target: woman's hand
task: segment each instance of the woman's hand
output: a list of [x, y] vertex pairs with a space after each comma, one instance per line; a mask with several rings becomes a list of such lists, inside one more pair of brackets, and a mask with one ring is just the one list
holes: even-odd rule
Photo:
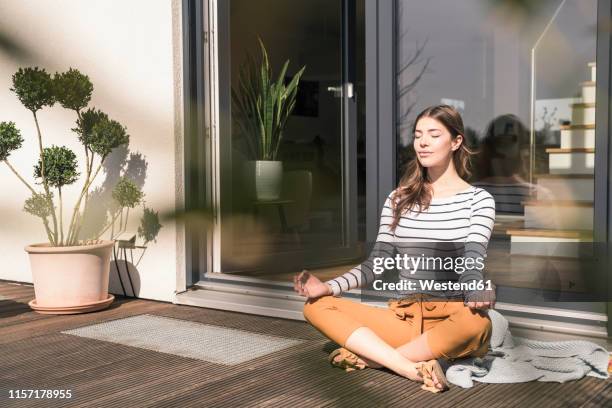
[[294, 275], [293, 282], [294, 280], [294, 290], [299, 294], [306, 297], [308, 299], [312, 299], [327, 295], [332, 295], [332, 288], [327, 284], [322, 282], [315, 276], [304, 269], [301, 273]]
[[484, 310], [489, 309], [493, 309], [496, 301], [495, 286], [491, 290], [475, 291], [470, 293], [467, 300], [468, 300], [465, 305], [473, 309], [479, 309]]
[[494, 303], [496, 302], [488, 302], [490, 301], [482, 302], [477, 302], [471, 301], [473, 302], [467, 302], [466, 305], [471, 308], [474, 309], [480, 309], [484, 310], [489, 308], [493, 309], [494, 307]]

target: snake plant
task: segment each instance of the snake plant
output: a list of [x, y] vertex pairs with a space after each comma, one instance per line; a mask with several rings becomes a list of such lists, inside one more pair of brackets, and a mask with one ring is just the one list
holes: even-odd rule
[[247, 63], [241, 66], [238, 84], [238, 89], [232, 89], [232, 97], [237, 114], [237, 123], [247, 140], [252, 156], [257, 160], [276, 160], [284, 129], [288, 118], [295, 106], [297, 90], [300, 79], [306, 67], [304, 65], [294, 76], [287, 86], [283, 83], [290, 59], [285, 62], [277, 79], [273, 80], [267, 52], [262, 40], [258, 37], [262, 55], [261, 63], [256, 63], [251, 56], [247, 54]]

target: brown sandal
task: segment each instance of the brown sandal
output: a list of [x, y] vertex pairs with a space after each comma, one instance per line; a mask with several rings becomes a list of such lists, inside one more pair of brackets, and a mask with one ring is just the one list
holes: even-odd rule
[[[342, 347], [341, 347], [331, 352], [328, 358], [331, 365], [337, 367], [344, 369], [347, 373], [355, 370], [361, 370], [367, 368], [367, 365], [364, 363], [359, 363], [358, 360], [359, 359], [357, 355]], [[341, 355], [340, 359], [336, 360], [337, 355]]]
[[[438, 361], [434, 359], [427, 361], [419, 362], [416, 364], [416, 368], [419, 374], [423, 379], [423, 384], [421, 387], [421, 389], [435, 393], [437, 393], [448, 390], [450, 386], [442, 368]], [[432, 373], [435, 373], [436, 377], [438, 381], [443, 387], [442, 389], [436, 387], [435, 384]]]

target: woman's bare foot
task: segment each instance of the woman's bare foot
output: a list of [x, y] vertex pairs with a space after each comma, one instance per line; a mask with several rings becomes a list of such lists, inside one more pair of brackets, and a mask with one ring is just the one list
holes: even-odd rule
[[[412, 364], [403, 375], [407, 378], [415, 382], [424, 383], [424, 379], [419, 375], [419, 372], [416, 367], [418, 363], [412, 363]], [[442, 390], [444, 389], [444, 386], [439, 380], [434, 371], [431, 374], [432, 378], [435, 388]]]
[[[382, 368], [383, 366], [371, 360], [364, 358], [362, 358], [353, 353], [356, 358], [357, 365], [362, 367], [365, 368]], [[343, 359], [344, 358], [342, 354], [338, 354], [333, 358], [333, 362], [339, 364]]]
[[[444, 385], [439, 381], [435, 373], [432, 373], [432, 377], [434, 384], [435, 387], [441, 390], [445, 389], [444, 388]], [[421, 382], [423, 382], [422, 380]]]
[[[424, 381], [422, 377], [418, 373], [415, 362], [404, 374], [404, 376], [409, 379], [416, 382], [423, 383]], [[358, 364], [362, 364], [370, 368], [382, 368], [383, 366], [373, 361], [363, 357], [358, 356], [357, 360]], [[435, 387], [439, 389], [443, 389], [444, 387], [442, 383], [438, 379], [434, 371], [432, 375], [433, 382]], [[339, 355], [334, 358], [334, 362], [339, 362], [343, 356]]]

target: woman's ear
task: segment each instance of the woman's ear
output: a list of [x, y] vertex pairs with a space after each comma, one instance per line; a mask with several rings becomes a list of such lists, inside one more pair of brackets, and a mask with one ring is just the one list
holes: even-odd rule
[[454, 151], [455, 151], [460, 148], [460, 146], [463, 141], [463, 136], [461, 135], [457, 135], [452, 141], [451, 149]]

